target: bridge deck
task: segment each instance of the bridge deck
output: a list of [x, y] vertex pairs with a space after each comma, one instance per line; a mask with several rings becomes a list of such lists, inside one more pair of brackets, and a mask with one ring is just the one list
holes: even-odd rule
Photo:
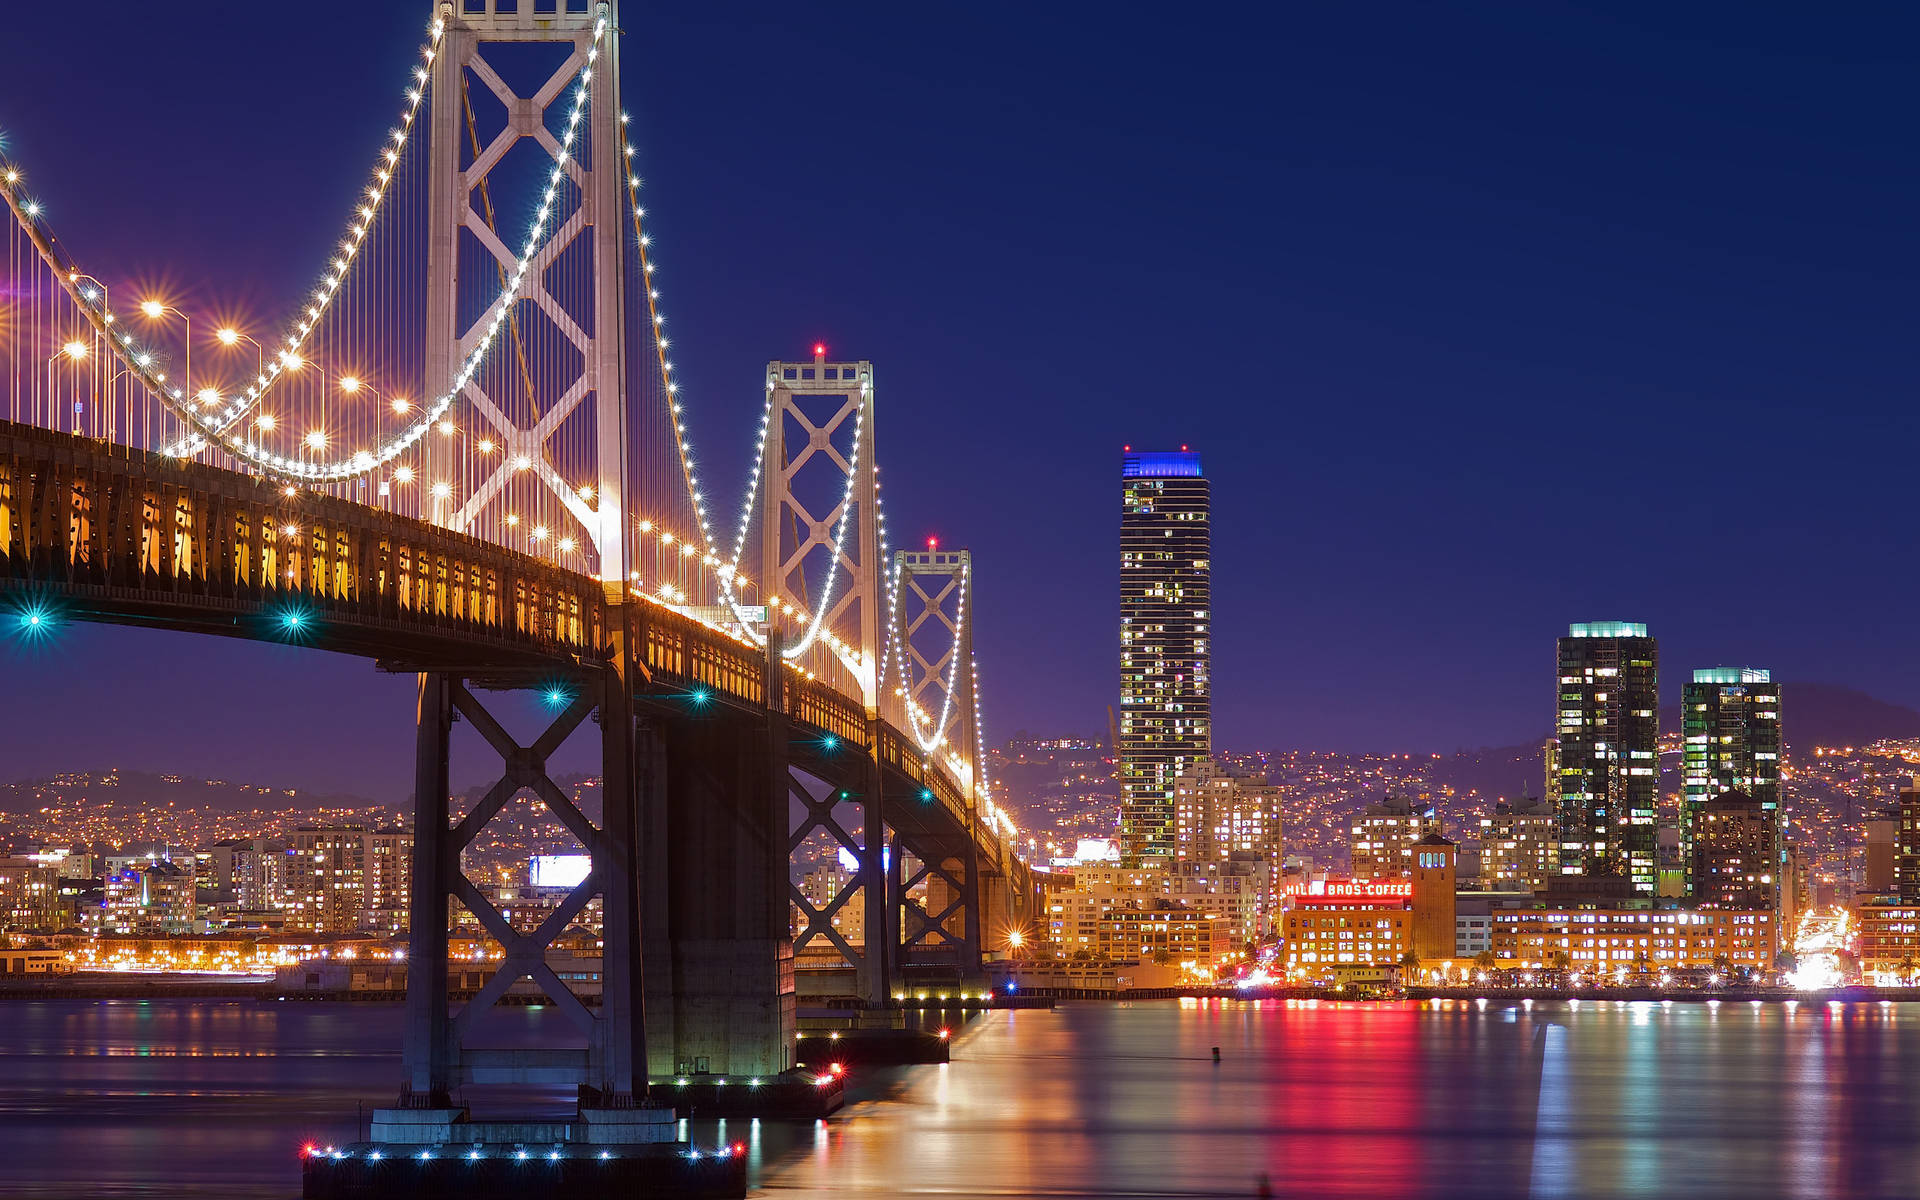
[[[666, 606], [635, 596], [615, 610], [599, 580], [469, 536], [373, 507], [275, 484], [267, 479], [23, 424], [0, 420], [0, 592], [63, 617], [297, 643], [375, 658], [392, 668], [503, 675], [561, 669], [611, 653], [613, 619], [626, 620], [642, 700], [706, 689], [715, 700], [750, 713], [766, 711], [766, 653]], [[869, 753], [876, 735], [881, 764], [910, 802], [896, 806], [890, 818], [924, 838], [977, 838], [988, 872], [1018, 867], [995, 831], [976, 821], [962, 788], [891, 722], [870, 722], [861, 701], [828, 681], [793, 671], [782, 689], [791, 722]]]

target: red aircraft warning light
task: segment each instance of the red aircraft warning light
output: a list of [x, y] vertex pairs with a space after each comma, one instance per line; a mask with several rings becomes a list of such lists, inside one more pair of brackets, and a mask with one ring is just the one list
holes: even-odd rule
[[816, 343], [813, 348], [813, 352], [818, 360], [825, 357], [827, 349], [825, 343]]

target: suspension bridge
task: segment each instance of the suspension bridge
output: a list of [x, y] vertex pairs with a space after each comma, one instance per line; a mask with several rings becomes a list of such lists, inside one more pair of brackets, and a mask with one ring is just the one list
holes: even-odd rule
[[[983, 954], [1031, 919], [1032, 879], [986, 779], [971, 624], [974, 575], [968, 551], [890, 547], [882, 505], [875, 369], [826, 354], [767, 364], [763, 392], [737, 414], [755, 454], [737, 505], [722, 505], [689, 440], [689, 406], [730, 407], [680, 386], [619, 81], [620, 20], [612, 0], [465, 0], [436, 7], [411, 71], [392, 82], [395, 105], [324, 262], [286, 264], [300, 297], [278, 329], [139, 286], [86, 253], [87, 230], [58, 227], [60, 183], [20, 160], [0, 163], [8, 214], [0, 306], [0, 593], [22, 637], [69, 619], [299, 643], [418, 675], [409, 1009], [400, 1110], [446, 1111], [465, 1084], [571, 1083], [609, 1112], [643, 1106], [649, 1080], [694, 1067], [724, 1076], [771, 1076], [793, 1067], [797, 996], [814, 964], [819, 990], [883, 1015], [914, 970], [978, 979]], [[512, 797], [532, 790], [590, 854], [591, 874], [537, 927], [512, 921], [460, 872], [460, 851]], [[539, 1052], [478, 1045], [474, 1018], [521, 978], [533, 978], [578, 1028], [573, 1045]], [[602, 1001], [585, 1005], [547, 965], [546, 948], [598, 896], [605, 920]], [[468, 908], [505, 951], [485, 990], [456, 1011], [447, 988], [447, 918], [452, 903]], [[547, 760], [591, 720], [599, 735], [605, 810], [592, 822], [547, 775]], [[499, 782], [466, 812], [449, 807], [450, 729], [459, 720], [477, 730], [498, 762]], [[825, 844], [854, 864], [844, 885], [824, 899], [793, 886], [790, 856]], [[551, 725], [529, 744], [515, 740], [496, 709], [499, 692], [537, 689], [551, 701]], [[859, 897], [857, 929], [835, 920]]]

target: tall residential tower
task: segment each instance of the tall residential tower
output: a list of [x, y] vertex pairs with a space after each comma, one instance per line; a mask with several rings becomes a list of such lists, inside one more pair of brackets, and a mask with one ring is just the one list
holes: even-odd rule
[[[1724, 667], [1695, 670], [1683, 690], [1683, 803], [1680, 815], [1681, 858], [1692, 867], [1701, 806], [1718, 796], [1736, 789], [1752, 799], [1772, 818], [1776, 839], [1767, 873], [1777, 879], [1782, 828], [1780, 765], [1782, 750], [1780, 690], [1765, 669]], [[1696, 892], [1696, 880], [1689, 877], [1689, 891]]]
[[1129, 864], [1152, 858], [1171, 859], [1175, 853], [1175, 777], [1189, 764], [1210, 754], [1210, 494], [1198, 453], [1180, 452], [1128, 452], [1123, 459], [1123, 506], [1121, 518], [1121, 705], [1118, 730], [1121, 794], [1121, 840], [1123, 857]]
[[1557, 719], [1562, 873], [1626, 879], [1632, 895], [1652, 897], [1656, 890], [1656, 802], [1658, 778], [1658, 646], [1643, 624], [1627, 622], [1574, 623], [1558, 642]]

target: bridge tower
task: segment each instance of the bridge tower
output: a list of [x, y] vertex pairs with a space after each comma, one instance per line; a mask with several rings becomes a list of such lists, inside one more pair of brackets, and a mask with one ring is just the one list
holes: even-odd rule
[[[881, 562], [875, 442], [873, 371], [871, 362], [829, 363], [822, 345], [812, 361], [768, 363], [767, 407], [759, 473], [762, 479], [760, 581], [762, 602], [812, 613], [819, 589], [831, 585], [831, 593], [819, 598], [818, 628], [847, 642], [862, 657], [856, 672], [869, 715], [879, 710], [878, 658], [881, 641]], [[805, 485], [829, 477], [836, 485], [809, 493]], [[805, 630], [793, 630], [790, 645], [805, 641]]]
[[965, 549], [940, 550], [932, 542], [925, 551], [895, 550], [888, 584], [893, 621], [882, 686], [894, 679], [903, 723], [926, 756], [947, 763], [965, 783], [968, 823], [963, 840], [916, 832], [905, 822], [895, 822], [892, 899], [900, 908], [899, 931], [903, 965], [912, 966], [931, 953], [954, 962], [966, 977], [981, 969], [982, 866], [979, 848], [981, 786], [973, 646], [973, 583], [971, 553]]
[[[464, 390], [473, 413], [491, 427], [500, 452], [466, 495], [435, 501], [432, 520], [466, 532], [518, 477], [528, 474], [553, 495], [591, 541], [602, 581], [625, 583], [629, 567], [624, 281], [625, 232], [616, 0], [601, 0], [575, 12], [576, 0], [559, 0], [548, 13], [529, 0], [511, 6], [492, 0], [440, 4], [446, 31], [431, 66], [426, 375], [429, 381], [446, 381], [496, 318], [518, 325], [549, 322], [560, 338], [537, 384], [524, 367], [517, 377], [477, 375]], [[563, 191], [577, 190], [578, 204], [528, 264], [520, 294], [502, 313], [499, 299], [469, 318], [461, 309], [463, 242], [470, 239], [493, 261], [486, 270], [503, 278], [517, 266], [516, 253], [493, 228], [494, 198], [488, 182], [523, 138], [537, 142], [550, 162], [565, 158]], [[506, 43], [541, 43], [569, 48], [570, 52], [531, 95], [521, 96], [482, 51]], [[557, 470], [548, 447], [564, 426], [586, 427], [575, 415], [589, 405], [598, 477], [589, 496]], [[600, 52], [590, 71], [586, 137], [564, 149], [551, 131], [548, 115], [585, 69], [597, 28], [601, 33]], [[481, 146], [471, 97], [477, 87], [505, 109], [505, 126]], [[577, 270], [581, 256], [569, 250], [583, 239], [587, 242], [588, 285], [550, 288], [550, 280]], [[434, 471], [435, 442], [425, 441], [428, 472]], [[525, 381], [510, 398], [508, 379]]]
[[[607, 645], [592, 648], [563, 679], [504, 662], [420, 662], [405, 1084], [398, 1107], [377, 1112], [375, 1141], [435, 1143], [466, 1117], [453, 1098], [464, 1083], [573, 1083], [581, 1089], [580, 1141], [618, 1143], [672, 1140], [671, 1110], [648, 1109], [640, 943], [638, 768], [626, 584], [627, 429], [623, 391], [623, 210], [615, 0], [561, 0], [548, 12], [530, 1], [461, 0], [436, 9], [444, 34], [430, 64], [430, 181], [426, 369], [429, 380], [450, 380], [490, 323], [544, 316], [578, 352], [578, 372], [556, 396], [539, 396], [530, 378], [512, 406], [489, 394], [477, 374], [464, 396], [503, 448], [495, 466], [457, 506], [450, 496], [431, 513], [436, 522], [461, 531], [523, 471], [553, 492], [592, 542], [607, 604]], [[460, 853], [509, 800], [525, 791], [534, 792], [588, 850], [591, 873], [537, 929], [519, 929], [461, 872]], [[480, 213], [494, 209], [486, 179], [523, 138], [540, 143], [557, 185], [577, 188], [578, 205], [531, 262], [509, 313], [498, 301], [468, 321], [461, 311], [462, 241], [469, 235], [495, 262], [502, 279], [518, 262]], [[473, 1022], [523, 977], [532, 979], [579, 1028], [581, 1049], [489, 1049], [467, 1045]], [[595, 895], [601, 899], [604, 924], [601, 1005], [583, 1005], [547, 963], [547, 951]], [[464, 905], [506, 953], [476, 997], [450, 1012], [447, 934], [450, 901]], [[591, 715], [600, 727], [604, 814], [596, 827], [546, 773], [547, 760]], [[499, 781], [456, 823], [449, 810], [449, 732], [459, 719], [474, 727], [499, 758]], [[554, 468], [548, 442], [572, 414], [590, 403], [599, 473], [590, 498]], [[537, 688], [558, 710], [544, 734], [522, 746], [486, 706], [480, 691]], [[559, 63], [531, 96], [519, 95], [482, 51], [508, 42], [557, 46]], [[583, 82], [588, 87], [586, 136], [563, 148], [548, 126], [547, 112]], [[548, 290], [549, 268], [584, 238], [591, 282], [568, 298]], [[505, 127], [481, 146], [470, 102], [473, 88], [483, 88], [505, 108]], [[538, 419], [522, 424], [510, 410], [544, 403]]]
[[[855, 880], [844, 890], [875, 899], [887, 895], [886, 808], [879, 755], [882, 722], [879, 665], [882, 630], [882, 555], [875, 447], [874, 374], [871, 362], [829, 362], [824, 345], [816, 345], [812, 361], [770, 361], [766, 377], [767, 402], [760, 462], [760, 596], [771, 616], [784, 609], [811, 616], [804, 625], [784, 631], [796, 652], [828, 636], [853, 653], [839, 653], [859, 685], [868, 726], [865, 769], [851, 788], [835, 787], [817, 795], [796, 781], [790, 795], [808, 811], [794, 844], [816, 828], [834, 829], [837, 840], [847, 840], [831, 816], [842, 797], [859, 805], [861, 824]], [[871, 898], [864, 903], [863, 948], [856, 954], [842, 941], [838, 946], [857, 968], [859, 997], [871, 1007], [885, 1007], [892, 990], [896, 936], [888, 904]], [[809, 932], [819, 926], [820, 914], [808, 912]]]

